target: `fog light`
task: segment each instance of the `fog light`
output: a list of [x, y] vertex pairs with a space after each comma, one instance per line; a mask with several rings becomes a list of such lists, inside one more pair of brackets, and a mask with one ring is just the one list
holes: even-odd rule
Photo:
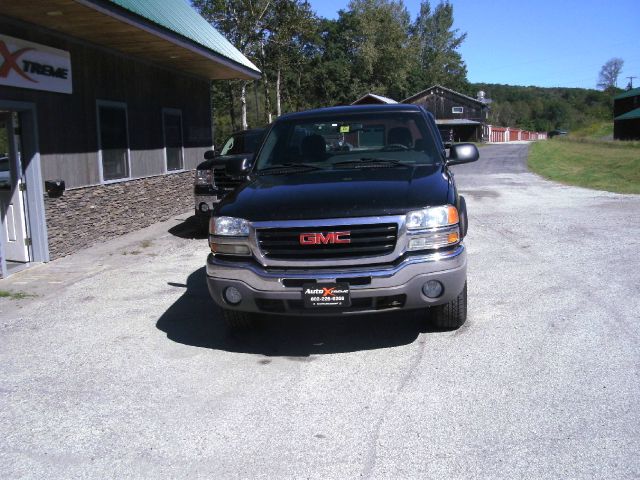
[[423, 285], [422, 290], [425, 296], [429, 298], [436, 298], [442, 295], [444, 289], [442, 284], [436, 280], [429, 280]]
[[237, 288], [233, 287], [227, 287], [224, 291], [224, 297], [227, 302], [228, 303], [234, 305], [238, 304], [242, 301], [242, 296], [240, 292]]
[[207, 203], [203, 202], [201, 204], [200, 202], [199, 208], [201, 212], [208, 212], [209, 210], [209, 206]]

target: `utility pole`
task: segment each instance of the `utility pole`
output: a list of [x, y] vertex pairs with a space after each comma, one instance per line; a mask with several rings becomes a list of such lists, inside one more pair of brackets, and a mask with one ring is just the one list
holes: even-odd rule
[[633, 79], [635, 78], [639, 78], [636, 76], [629, 76], [624, 78], [628, 78], [630, 80], [629, 85], [630, 85], [630, 89], [633, 89]]

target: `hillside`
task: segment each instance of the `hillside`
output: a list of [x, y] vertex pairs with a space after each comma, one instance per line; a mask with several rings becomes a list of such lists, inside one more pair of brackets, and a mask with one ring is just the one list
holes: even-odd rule
[[539, 131], [547, 131], [555, 129], [572, 130], [603, 122], [610, 121], [612, 117], [612, 94], [592, 89], [574, 88], [547, 88], [531, 86], [518, 86], [495, 84], [476, 83], [469, 84], [468, 95], [475, 97], [479, 90], [485, 91], [487, 97], [492, 99], [490, 118], [492, 125], [515, 126], [522, 128]]

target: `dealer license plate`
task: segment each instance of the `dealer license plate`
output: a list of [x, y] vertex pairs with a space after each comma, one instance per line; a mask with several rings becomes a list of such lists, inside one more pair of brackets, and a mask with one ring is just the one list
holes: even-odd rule
[[305, 308], [332, 307], [346, 307], [350, 306], [350, 296], [349, 285], [346, 283], [318, 283], [314, 284], [303, 284], [303, 297]]

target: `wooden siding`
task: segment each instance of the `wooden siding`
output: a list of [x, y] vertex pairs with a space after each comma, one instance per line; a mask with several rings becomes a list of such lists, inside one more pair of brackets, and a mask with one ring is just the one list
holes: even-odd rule
[[41, 153], [41, 163], [43, 180], [56, 179], [64, 179], [66, 183], [67, 188], [84, 185], [91, 185], [99, 183], [98, 158], [97, 152], [88, 152], [86, 153], [55, 153], [47, 154]]
[[202, 147], [184, 148], [184, 154], [185, 170], [191, 170], [195, 169], [197, 165], [203, 161], [205, 152], [211, 149], [211, 145], [209, 145]]
[[[485, 116], [486, 107], [476, 102], [471, 101], [462, 96], [456, 95], [444, 90], [435, 88], [425, 92], [422, 96], [412, 99], [411, 103], [423, 106], [434, 115], [436, 119], [467, 119], [482, 122], [486, 122], [486, 114]], [[452, 113], [453, 107], [463, 107], [463, 113]]]
[[6, 87], [0, 87], [0, 99], [36, 103], [40, 153], [44, 180], [58, 178], [64, 179], [68, 189], [100, 183], [98, 165], [97, 100], [127, 103], [127, 109], [132, 178], [165, 174], [164, 141], [162, 119], [162, 108], [179, 109], [182, 113], [185, 169], [193, 169], [202, 158], [202, 153], [212, 145], [209, 93], [209, 80], [173, 72], [67, 37], [18, 24], [14, 21], [0, 18], [0, 29], [4, 34], [69, 51], [71, 55], [73, 82], [73, 95]]
[[640, 95], [635, 96], [622, 98], [614, 100], [614, 112], [613, 116], [616, 117], [635, 109], [640, 107]]
[[164, 149], [152, 149], [148, 150], [130, 150], [131, 160], [131, 177], [136, 178], [148, 176], [151, 172], [162, 173], [165, 169]]

